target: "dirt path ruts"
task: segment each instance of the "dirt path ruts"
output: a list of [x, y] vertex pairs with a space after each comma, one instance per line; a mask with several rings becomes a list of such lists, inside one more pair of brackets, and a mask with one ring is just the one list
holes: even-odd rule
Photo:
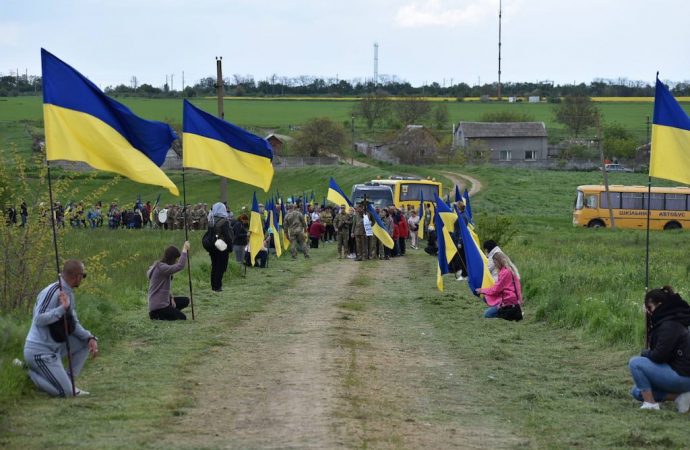
[[[473, 177], [463, 174], [444, 171], [445, 172], [440, 172], [451, 180], [454, 184], [460, 187], [462, 192], [464, 184], [460, 179], [461, 178], [467, 180], [471, 185], [469, 191], [469, 195], [472, 196], [479, 192], [482, 188], [482, 185], [480, 181]], [[451, 191], [454, 191], [455, 185]]]

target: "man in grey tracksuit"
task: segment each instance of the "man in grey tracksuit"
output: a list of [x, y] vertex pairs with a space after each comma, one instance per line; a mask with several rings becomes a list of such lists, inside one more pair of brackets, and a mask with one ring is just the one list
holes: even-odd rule
[[[67, 357], [67, 343], [56, 341], [51, 334], [50, 325], [55, 323], [64, 324], [64, 314], [71, 314], [74, 324], [74, 330], [68, 337], [73, 373], [74, 377], [78, 376], [89, 353], [95, 357], [98, 353], [97, 339], [79, 323], [76, 312], [73, 289], [78, 287], [86, 276], [83, 263], [76, 260], [70, 260], [65, 263], [60, 278], [60, 283], [55, 282], [46, 287], [39, 293], [34, 309], [32, 324], [26, 339], [24, 350], [25, 363], [28, 367], [30, 378], [39, 389], [46, 392], [52, 396], [69, 397], [73, 395], [72, 386], [68, 372], [64, 369], [63, 358]], [[76, 395], [88, 395], [88, 393], [75, 387]]]

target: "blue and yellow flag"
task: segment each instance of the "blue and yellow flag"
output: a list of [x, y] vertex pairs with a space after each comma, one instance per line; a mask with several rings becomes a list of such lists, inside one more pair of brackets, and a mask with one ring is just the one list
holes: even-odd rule
[[196, 107], [184, 99], [183, 116], [183, 166], [205, 170], [224, 177], [259, 187], [268, 193], [274, 173], [272, 164], [273, 152], [271, 146], [266, 140], [248, 132], [237, 126], [209, 114]]
[[458, 201], [462, 200], [462, 195], [460, 194], [459, 187], [458, 185], [455, 185], [455, 197], [454, 201], [457, 203]]
[[372, 230], [374, 234], [382, 243], [386, 247], [390, 249], [394, 248], [394, 243], [392, 238], [388, 232], [385, 226], [376, 212], [371, 203], [367, 203], [367, 207], [368, 211], [374, 220], [372, 224]]
[[74, 69], [44, 49], [41, 50], [43, 93], [43, 107], [46, 142], [46, 156], [48, 161], [58, 160], [81, 161], [96, 169], [117, 173], [136, 182], [166, 187], [174, 196], [180, 195], [178, 189], [160, 168], [172, 143], [177, 137], [171, 127], [165, 123], [145, 120], [137, 116], [127, 107], [107, 96], [94, 84]]
[[263, 219], [259, 210], [255, 192], [254, 192], [251, 212], [250, 215], [249, 238], [250, 254], [250, 259], [252, 266], [254, 266], [256, 257], [263, 246], [264, 237], [263, 226]]
[[686, 184], [690, 184], [690, 119], [677, 101], [662, 82], [658, 78], [657, 73], [652, 131], [650, 162], [649, 176], [677, 181]]
[[280, 209], [278, 217], [280, 239], [284, 250], [288, 250], [290, 245], [290, 241], [286, 238], [284, 229], [283, 224], [283, 218], [287, 215], [286, 210], [285, 203], [281, 201], [280, 204]]
[[[438, 257], [437, 276], [437, 287], [441, 292], [444, 289], [442, 275], [450, 273], [449, 266], [450, 261], [454, 258], [457, 253], [457, 247], [453, 241], [441, 215], [440, 208], [437, 208], [436, 212], [434, 215], [434, 220], [437, 236]], [[441, 199], [436, 195], [437, 202]]]
[[270, 233], [272, 234], [277, 257], [280, 257], [282, 254], [282, 250], [281, 239], [280, 234], [278, 230], [279, 227], [277, 218], [275, 212], [275, 208], [272, 208], [269, 212], [269, 224], [268, 228]]
[[474, 291], [478, 288], [487, 288], [494, 285], [494, 280], [488, 268], [486, 257], [480, 248], [478, 235], [466, 225], [464, 220], [459, 220], [460, 226], [460, 230], [465, 256], [466, 268], [468, 275], [468, 286], [474, 295], [479, 295]]
[[331, 176], [329, 183], [329, 188], [327, 194], [326, 200], [330, 201], [339, 206], [342, 205], [346, 205], [352, 207], [353, 205], [350, 200]]

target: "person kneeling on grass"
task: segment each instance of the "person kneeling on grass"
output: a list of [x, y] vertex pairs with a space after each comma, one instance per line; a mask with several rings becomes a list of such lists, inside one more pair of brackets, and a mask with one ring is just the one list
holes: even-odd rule
[[173, 297], [171, 290], [172, 275], [182, 270], [185, 266], [190, 245], [188, 241], [183, 244], [182, 254], [176, 246], [169, 246], [165, 251], [161, 260], [157, 261], [148, 269], [147, 274], [149, 281], [148, 297], [149, 313], [150, 320], [186, 320], [186, 315], [180, 311], [189, 305], [189, 298], [185, 297]]
[[690, 339], [688, 329], [690, 322], [690, 306], [669, 285], [662, 288], [650, 290], [645, 296], [645, 308], [650, 317], [651, 328], [649, 332], [650, 348], [642, 352], [640, 356], [631, 357], [629, 367], [635, 385], [631, 391], [631, 395], [642, 403], [641, 409], [660, 410], [658, 402], [675, 400], [678, 412], [685, 413], [690, 409]]
[[486, 303], [489, 307], [485, 311], [484, 318], [502, 318], [508, 320], [517, 321], [522, 320], [522, 311], [521, 306], [523, 302], [520, 281], [520, 277], [516, 267], [505, 253], [495, 253], [493, 259], [495, 266], [498, 271], [498, 279], [494, 285], [488, 288], [477, 288], [475, 293], [482, 294]]
[[[73, 380], [78, 376], [82, 369], [89, 353], [95, 358], [98, 354], [97, 338], [81, 326], [76, 313], [74, 291], [87, 276], [82, 261], [68, 259], [65, 263], [58, 282], [54, 282], [40, 292], [36, 300], [31, 327], [26, 339], [24, 350], [24, 362], [15, 359], [14, 364], [28, 369], [30, 378], [39, 389], [55, 397], [85, 396], [90, 393], [72, 385]], [[65, 369], [63, 360], [68, 358], [72, 372], [71, 376]]]

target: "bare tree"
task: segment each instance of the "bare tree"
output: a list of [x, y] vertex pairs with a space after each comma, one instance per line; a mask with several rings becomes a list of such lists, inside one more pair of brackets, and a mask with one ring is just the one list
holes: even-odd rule
[[563, 102], [554, 106], [554, 112], [556, 121], [564, 125], [577, 137], [589, 128], [595, 126], [596, 124], [599, 111], [592, 101], [590, 97], [584, 96], [566, 96]]
[[395, 111], [403, 126], [407, 125], [416, 124], [428, 117], [431, 111], [431, 106], [429, 102], [417, 97], [411, 97], [404, 100], [396, 101], [395, 104]]
[[355, 107], [353, 113], [355, 116], [360, 117], [366, 122], [368, 129], [372, 129], [376, 122], [388, 116], [390, 112], [390, 106], [391, 102], [388, 95], [380, 93], [364, 96]]
[[328, 118], [316, 118], [310, 120], [303, 125], [297, 134], [295, 143], [292, 147], [296, 154], [315, 157], [316, 156], [332, 154], [342, 154], [343, 146], [346, 141], [346, 131], [342, 125], [334, 122]]

